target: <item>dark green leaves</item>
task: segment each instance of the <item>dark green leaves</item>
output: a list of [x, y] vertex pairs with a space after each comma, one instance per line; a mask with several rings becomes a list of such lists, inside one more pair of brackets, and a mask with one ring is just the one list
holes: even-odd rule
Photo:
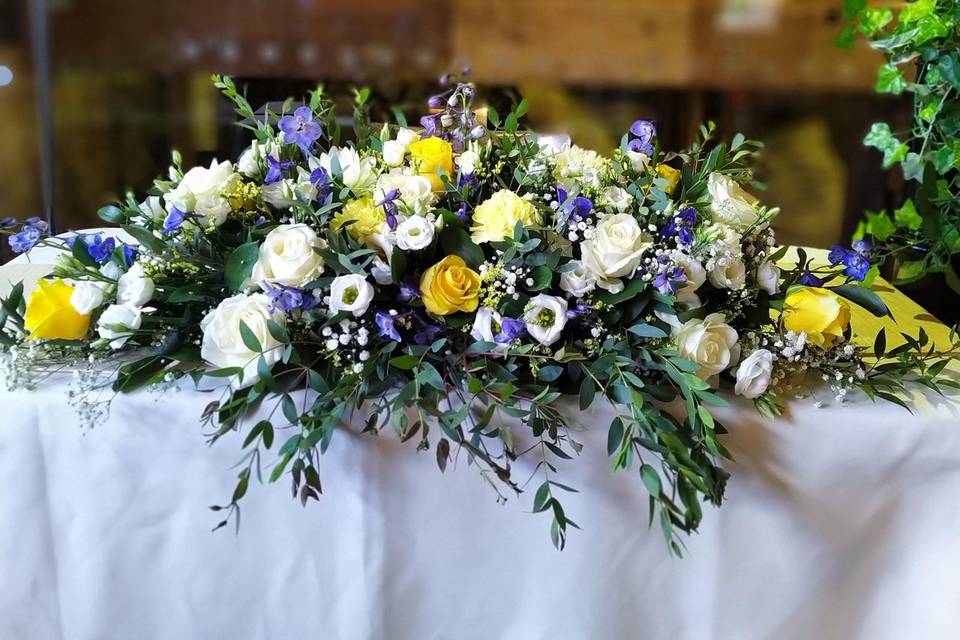
[[241, 245], [231, 252], [224, 265], [224, 277], [227, 287], [233, 291], [239, 291], [246, 280], [250, 277], [253, 267], [259, 257], [259, 242], [249, 242]]
[[853, 302], [878, 317], [890, 315], [889, 308], [878, 295], [869, 289], [862, 286], [851, 284], [846, 284], [828, 288], [841, 296]]
[[461, 257], [467, 265], [474, 269], [478, 269], [480, 265], [484, 262], [484, 254], [480, 247], [472, 241], [469, 234], [463, 228], [446, 227], [440, 234], [440, 244], [444, 253], [448, 255], [457, 255]]

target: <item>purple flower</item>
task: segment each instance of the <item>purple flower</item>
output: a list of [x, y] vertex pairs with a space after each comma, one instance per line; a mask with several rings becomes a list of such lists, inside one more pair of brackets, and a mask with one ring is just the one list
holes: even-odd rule
[[422, 137], [425, 138], [433, 137], [439, 132], [439, 117], [428, 115], [420, 118], [420, 123], [424, 130]]
[[30, 250], [40, 241], [41, 235], [41, 231], [35, 227], [31, 226], [26, 226], [20, 232], [10, 236], [8, 242], [12, 251], [19, 254]]
[[260, 216], [254, 220], [253, 225], [255, 228], [261, 226], [265, 224], [266, 220], [265, 216], [262, 215]]
[[130, 268], [133, 264], [138, 254], [138, 250], [134, 246], [123, 244], [122, 247], [122, 253], [125, 264], [127, 268]]
[[273, 285], [265, 284], [266, 292], [270, 300], [270, 311], [280, 310], [289, 313], [298, 310], [308, 310], [316, 307], [317, 302], [315, 297], [311, 294], [302, 289], [281, 285]]
[[798, 283], [805, 286], [818, 287], [823, 285], [824, 281], [810, 272], [808, 268], [801, 275], [798, 280]]
[[400, 193], [398, 189], [392, 189], [384, 195], [383, 200], [375, 204], [383, 207], [385, 214], [387, 223], [390, 229], [395, 229], [398, 223], [397, 218], [399, 212], [397, 202], [395, 201], [399, 199]]
[[395, 326], [395, 317], [383, 311], [377, 311], [375, 314], [375, 323], [378, 329], [378, 332], [381, 337], [388, 338], [399, 343], [402, 339]]
[[13, 227], [17, 225], [17, 220], [12, 217], [4, 217], [0, 219], [0, 229]]
[[467, 205], [465, 202], [456, 210], [455, 215], [461, 220], [467, 220]]
[[466, 188], [475, 189], [479, 187], [480, 183], [479, 179], [476, 177], [475, 173], [466, 173], [460, 175], [457, 187], [461, 190]]
[[691, 207], [687, 207], [670, 219], [661, 231], [661, 237], [666, 238], [676, 237], [680, 245], [688, 245], [693, 243], [694, 237], [692, 229], [696, 222], [696, 213], [695, 209]]
[[869, 253], [872, 248], [870, 241], [859, 239], [852, 242], [852, 248], [853, 250], [861, 255], [865, 256]]
[[524, 321], [508, 317], [502, 317], [500, 321], [500, 332], [494, 338], [495, 342], [502, 344], [512, 342], [526, 333], [526, 326]]
[[837, 244], [832, 246], [828, 255], [828, 259], [831, 265], [836, 265], [842, 263], [846, 257], [848, 252], [847, 249], [840, 245]]
[[416, 298], [421, 297], [421, 293], [417, 283], [413, 278], [408, 278], [399, 283], [399, 290], [398, 299], [404, 302], [408, 302]]
[[110, 258], [116, 247], [116, 242], [114, 238], [110, 237], [104, 239], [100, 233], [93, 236], [88, 236], [85, 240], [90, 255], [98, 264], [102, 264], [110, 260]]
[[652, 143], [653, 138], [657, 135], [655, 122], [641, 119], [634, 122], [630, 128], [630, 132], [635, 138], [628, 143], [628, 147], [631, 151], [642, 153], [646, 155], [652, 155], [654, 150]]
[[170, 210], [163, 223], [163, 232], [168, 235], [179, 229], [187, 217], [186, 213], [178, 208], [175, 207]]
[[273, 184], [284, 178], [287, 170], [296, 163], [292, 161], [279, 161], [271, 155], [267, 155], [266, 159], [268, 164], [268, 169], [265, 177], [263, 183], [267, 185]]
[[575, 319], [590, 312], [594, 308], [582, 302], [575, 305], [575, 306], [567, 311], [566, 315], [568, 319]]
[[579, 196], [568, 202], [569, 199], [568, 194], [562, 186], [556, 186], [556, 197], [560, 207], [560, 211], [568, 215], [568, 220], [575, 222], [579, 222], [585, 220], [589, 215], [593, 208], [593, 204], [591, 200], [583, 196]]
[[47, 222], [41, 218], [37, 216], [33, 216], [26, 219], [24, 223], [25, 226], [30, 227], [36, 228], [39, 232], [44, 232], [48, 230], [49, 226]]
[[306, 153], [313, 144], [322, 134], [321, 126], [313, 120], [313, 112], [308, 106], [301, 106], [295, 110], [293, 114], [284, 116], [280, 120], [278, 126], [284, 134], [284, 142], [297, 145]]
[[867, 273], [872, 266], [869, 260], [859, 253], [850, 252], [844, 261], [845, 268], [843, 273], [857, 281], [863, 281], [866, 277]]
[[427, 101], [428, 108], [433, 109], [438, 109], [442, 108], [451, 92], [450, 90], [449, 90], [442, 93], [431, 96]]
[[872, 247], [868, 241], [858, 240], [853, 243], [851, 251], [840, 245], [834, 245], [831, 249], [828, 255], [828, 259], [832, 265], [844, 264], [844, 274], [853, 279], [859, 281], [863, 281], [866, 277], [867, 273], [872, 266], [868, 258], [868, 254]]
[[419, 345], [426, 345], [431, 343], [435, 340], [436, 336], [442, 332], [442, 328], [439, 326], [423, 320], [416, 315], [411, 316], [417, 321], [419, 328], [414, 337], [414, 342]]
[[317, 200], [324, 200], [331, 191], [329, 173], [322, 167], [318, 167], [311, 172], [309, 178], [310, 182], [317, 190]]

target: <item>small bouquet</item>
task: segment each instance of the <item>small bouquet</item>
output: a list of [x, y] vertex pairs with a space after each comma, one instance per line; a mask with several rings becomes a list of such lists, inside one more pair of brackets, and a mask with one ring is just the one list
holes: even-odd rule
[[[49, 240], [39, 221], [2, 223], [16, 252], [44, 242], [64, 249], [52, 273], [25, 302], [20, 286], [4, 302], [0, 320], [8, 383], [32, 385], [32, 372], [70, 365], [79, 381], [70, 398], [88, 424], [104, 417], [103, 367], [113, 393], [172, 383], [185, 376], [221, 381], [223, 397], [209, 404], [202, 418], [213, 438], [245, 430], [243, 465], [223, 523], [227, 523], [271, 450], [270, 480], [290, 474], [294, 493], [305, 503], [321, 493], [317, 461], [348, 414], [365, 405], [367, 433], [389, 430], [434, 452], [441, 471], [454, 456], [465, 456], [503, 496], [529, 487], [510, 472], [519, 456], [538, 457], [533, 511], [550, 513], [553, 542], [561, 547], [571, 526], [560, 499], [570, 488], [556, 480], [557, 460], [573, 458], [580, 449], [569, 417], [554, 406], [563, 393], [575, 396], [582, 411], [601, 401], [616, 406], [607, 444], [614, 469], [637, 468], [671, 549], [682, 550], [675, 530], [690, 532], [701, 522], [701, 502], [721, 503], [728, 474], [718, 465], [726, 455], [711, 407], [725, 403], [717, 388], [731, 387], [767, 414], [777, 413], [781, 400], [810, 389], [811, 372], [841, 398], [851, 387], [898, 403], [908, 378], [933, 386], [946, 361], [919, 336], [878, 362], [865, 362], [866, 349], [850, 341], [850, 302], [884, 315], [887, 307], [867, 286], [874, 273], [868, 244], [834, 248], [830, 267], [815, 268], [801, 249], [796, 266], [785, 269], [769, 223], [776, 214], [743, 188], [753, 180], [748, 164], [760, 145], [737, 135], [730, 145], [715, 142], [710, 124], [688, 151], [661, 150], [654, 122], [637, 120], [610, 157], [520, 129], [528, 104], [522, 100], [505, 117], [488, 107], [482, 119], [474, 109], [475, 86], [449, 79], [416, 128], [370, 123], [367, 90], [356, 92], [351, 141], [346, 143], [329, 98], [318, 88], [302, 104], [287, 100], [280, 113], [255, 113], [229, 78], [213, 76], [255, 138], [237, 159], [184, 170], [179, 155], [143, 202], [134, 197], [99, 210], [101, 218], [121, 226], [136, 243], [90, 233]], [[877, 356], [885, 356], [883, 334], [875, 342]]]

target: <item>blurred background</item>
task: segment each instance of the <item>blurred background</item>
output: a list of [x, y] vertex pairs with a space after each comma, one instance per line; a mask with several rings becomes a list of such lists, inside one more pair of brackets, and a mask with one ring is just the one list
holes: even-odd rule
[[852, 52], [833, 47], [842, 22], [842, 0], [233, 0], [227, 2], [208, 0], [0, 0], [0, 216], [52, 215], [57, 231], [100, 225], [95, 210], [132, 189], [140, 193], [169, 165], [169, 148], [179, 148], [188, 164], [239, 153], [243, 140], [230, 107], [209, 84], [210, 72], [232, 74], [255, 106], [301, 93], [321, 80], [332, 94], [349, 100], [353, 86], [371, 86], [377, 110], [386, 120], [395, 106], [416, 122], [441, 73], [469, 66], [484, 98], [496, 106], [524, 96], [532, 103], [528, 125], [543, 133], [569, 133], [578, 144], [609, 153], [633, 119], [657, 119], [664, 146], [686, 146], [702, 120], [713, 119], [727, 138], [740, 131], [767, 144], [757, 178], [768, 186], [762, 198], [784, 210], [777, 224], [781, 241], [823, 247], [847, 238], [864, 210], [897, 204], [899, 185], [881, 171], [879, 154], [862, 146], [862, 137], [875, 119], [909, 123], [910, 105], [872, 92], [880, 57], [861, 42]]

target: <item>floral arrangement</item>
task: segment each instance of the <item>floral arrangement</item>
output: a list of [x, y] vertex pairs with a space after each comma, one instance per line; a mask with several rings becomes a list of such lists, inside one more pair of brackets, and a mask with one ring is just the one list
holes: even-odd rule
[[[885, 315], [885, 304], [862, 283], [871, 266], [868, 244], [835, 249], [835, 266], [815, 266], [801, 249], [796, 265], [780, 266], [787, 249], [777, 248], [770, 222], [776, 214], [743, 188], [752, 180], [748, 164], [760, 145], [738, 136], [728, 145], [714, 141], [712, 124], [687, 151], [661, 150], [654, 122], [637, 120], [610, 157], [519, 128], [528, 104], [522, 100], [507, 116], [474, 108], [475, 86], [449, 78], [417, 129], [369, 122], [367, 91], [357, 91], [351, 142], [345, 142], [330, 99], [318, 88], [300, 105], [288, 100], [280, 113], [255, 113], [229, 78], [213, 76], [255, 138], [237, 159], [184, 170], [179, 155], [143, 202], [132, 196], [99, 212], [137, 240], [130, 245], [99, 233], [50, 238], [39, 221], [2, 222], [15, 252], [43, 243], [64, 249], [53, 272], [25, 302], [21, 286], [3, 301], [0, 334], [8, 384], [33, 384], [30, 373], [70, 365], [78, 383], [70, 398], [87, 424], [102, 419], [111, 394], [180, 380], [219, 381], [224, 395], [201, 416], [214, 440], [232, 431], [245, 431], [242, 469], [221, 526], [235, 516], [250, 481], [266, 464], [272, 482], [289, 473], [294, 492], [305, 503], [322, 492], [317, 459], [329, 448], [341, 421], [362, 404], [369, 413], [365, 432], [391, 431], [434, 452], [441, 471], [458, 454], [476, 466], [500, 497], [530, 489], [534, 511], [550, 514], [553, 543], [561, 547], [573, 522], [564, 511], [557, 462], [577, 455], [575, 419], [554, 406], [562, 394], [574, 395], [583, 411], [600, 401], [617, 407], [607, 434], [613, 469], [637, 469], [671, 549], [681, 552], [680, 532], [696, 530], [704, 502], [720, 504], [728, 474], [719, 465], [727, 455], [711, 407], [726, 404], [717, 389], [729, 386], [769, 415], [786, 399], [812, 390], [811, 373], [841, 399], [852, 387], [904, 405], [899, 395], [910, 378], [933, 387], [947, 360], [927, 348], [925, 335], [885, 354], [883, 333], [873, 346], [882, 364], [850, 339], [850, 303]], [[520, 456], [537, 456], [536, 479], [516, 479], [510, 469]]]

